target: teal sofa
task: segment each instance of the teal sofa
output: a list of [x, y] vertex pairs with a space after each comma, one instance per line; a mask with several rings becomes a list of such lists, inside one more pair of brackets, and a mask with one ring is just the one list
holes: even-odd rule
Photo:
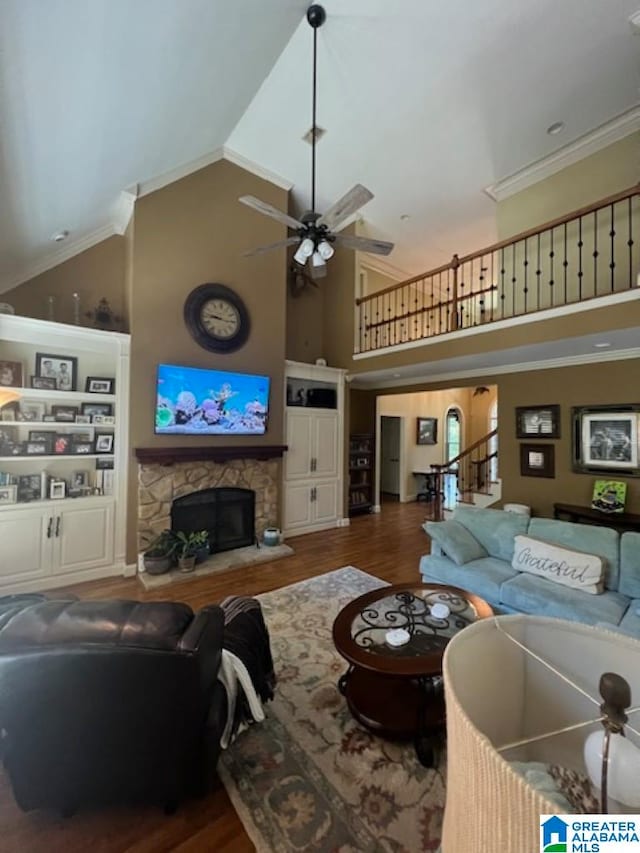
[[[449, 540], [452, 526], [446, 523], [426, 523], [432, 532], [431, 553], [421, 558], [419, 568], [423, 581], [443, 583], [463, 588], [484, 598], [497, 613], [522, 613], [556, 617], [612, 629], [640, 637], [640, 534], [633, 532], [619, 533], [611, 528], [579, 524], [544, 518], [532, 518], [500, 510], [458, 507], [452, 518], [474, 537], [470, 540], [465, 531], [462, 543]], [[511, 566], [514, 549], [514, 536], [523, 534], [575, 550], [597, 555], [603, 559], [605, 568], [605, 588], [601, 594], [593, 595], [555, 583], [545, 578], [518, 571]], [[476, 550], [488, 554], [479, 557], [475, 554], [473, 540], [479, 546]], [[436, 540], [444, 541], [444, 548]]]

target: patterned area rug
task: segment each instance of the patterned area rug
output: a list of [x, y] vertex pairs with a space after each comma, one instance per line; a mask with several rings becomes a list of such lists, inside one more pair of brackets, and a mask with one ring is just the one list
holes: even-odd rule
[[320, 851], [324, 853], [366, 853], [436, 851], [439, 845], [445, 795], [443, 755], [440, 768], [430, 771], [419, 764], [411, 745], [388, 742], [371, 735], [353, 720], [335, 684], [347, 665], [335, 650], [331, 634], [332, 624], [339, 610], [355, 597], [386, 584], [381, 580], [351, 567], [347, 567], [259, 596], [270, 633], [278, 684], [274, 701], [267, 706], [267, 720], [246, 730], [222, 756], [218, 771], [246, 830], [259, 852]]

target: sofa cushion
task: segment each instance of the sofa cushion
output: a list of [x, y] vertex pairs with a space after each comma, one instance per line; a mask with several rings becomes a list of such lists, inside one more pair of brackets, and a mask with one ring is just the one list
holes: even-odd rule
[[454, 512], [453, 519], [461, 523], [467, 528], [486, 550], [490, 556], [500, 559], [510, 563], [513, 557], [514, 537], [518, 534], [526, 534], [529, 526], [529, 517], [499, 510], [482, 508], [458, 507]]
[[588, 594], [598, 594], [603, 592], [603, 561], [601, 557], [569, 549], [528, 536], [518, 535], [515, 539], [515, 547], [512, 565], [516, 570], [540, 576], [558, 584], [579, 590]]
[[618, 626], [607, 623], [602, 623], [597, 627], [609, 628], [607, 629], [616, 630], [637, 638], [640, 637], [640, 599], [635, 599], [630, 602], [629, 606]]
[[444, 553], [459, 566], [477, 559], [487, 557], [487, 552], [468, 529], [457, 521], [448, 520], [439, 522], [428, 521], [423, 525], [423, 529], [433, 540], [437, 542]]
[[620, 592], [632, 598], [640, 598], [640, 533], [632, 532], [626, 532], [621, 535], [620, 550], [620, 575], [618, 588]]
[[551, 519], [533, 518], [530, 522], [528, 532], [529, 536], [558, 544], [573, 549], [601, 557], [605, 562], [605, 588], [612, 590], [618, 590], [619, 576], [619, 534], [614, 530], [610, 528], [575, 523]]
[[501, 600], [507, 605], [526, 613], [559, 618], [595, 625], [600, 621], [618, 625], [627, 609], [629, 602], [628, 598], [615, 591], [607, 591], [600, 595], [587, 595], [580, 591], [559, 585], [545, 579], [521, 572], [517, 576], [504, 582], [501, 588]]
[[430, 555], [422, 557], [420, 564], [420, 572], [425, 582], [434, 581], [459, 587], [482, 597], [490, 604], [498, 605], [500, 601], [500, 590], [503, 582], [518, 575], [506, 562], [491, 557], [487, 557], [467, 563], [463, 566], [458, 566], [447, 558]]

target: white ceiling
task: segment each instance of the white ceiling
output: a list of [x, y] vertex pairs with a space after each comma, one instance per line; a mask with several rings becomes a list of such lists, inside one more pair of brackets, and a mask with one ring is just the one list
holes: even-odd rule
[[[311, 31], [304, 18], [307, 0], [39, 0], [0, 0], [0, 291], [13, 285], [52, 255], [51, 234], [67, 228], [73, 245], [114, 227], [121, 190], [169, 172], [224, 145], [294, 184], [294, 205], [304, 209], [309, 204], [310, 147], [300, 139], [310, 127]], [[319, 124], [328, 131], [318, 146], [318, 208], [320, 212], [358, 180], [372, 190], [376, 198], [363, 210], [368, 233], [397, 242], [389, 262], [411, 274], [494, 239], [494, 204], [482, 189], [569, 143], [639, 103], [640, 37], [632, 34], [628, 21], [639, 0], [479, 0], [325, 0], [328, 21], [319, 31]], [[566, 122], [563, 134], [551, 137], [545, 129], [558, 119]]]

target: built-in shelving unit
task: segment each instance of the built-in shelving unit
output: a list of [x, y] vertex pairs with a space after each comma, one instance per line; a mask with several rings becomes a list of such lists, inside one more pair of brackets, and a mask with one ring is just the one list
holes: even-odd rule
[[351, 434], [349, 444], [349, 515], [371, 511], [373, 503], [373, 478], [374, 444], [373, 436], [369, 434]]

